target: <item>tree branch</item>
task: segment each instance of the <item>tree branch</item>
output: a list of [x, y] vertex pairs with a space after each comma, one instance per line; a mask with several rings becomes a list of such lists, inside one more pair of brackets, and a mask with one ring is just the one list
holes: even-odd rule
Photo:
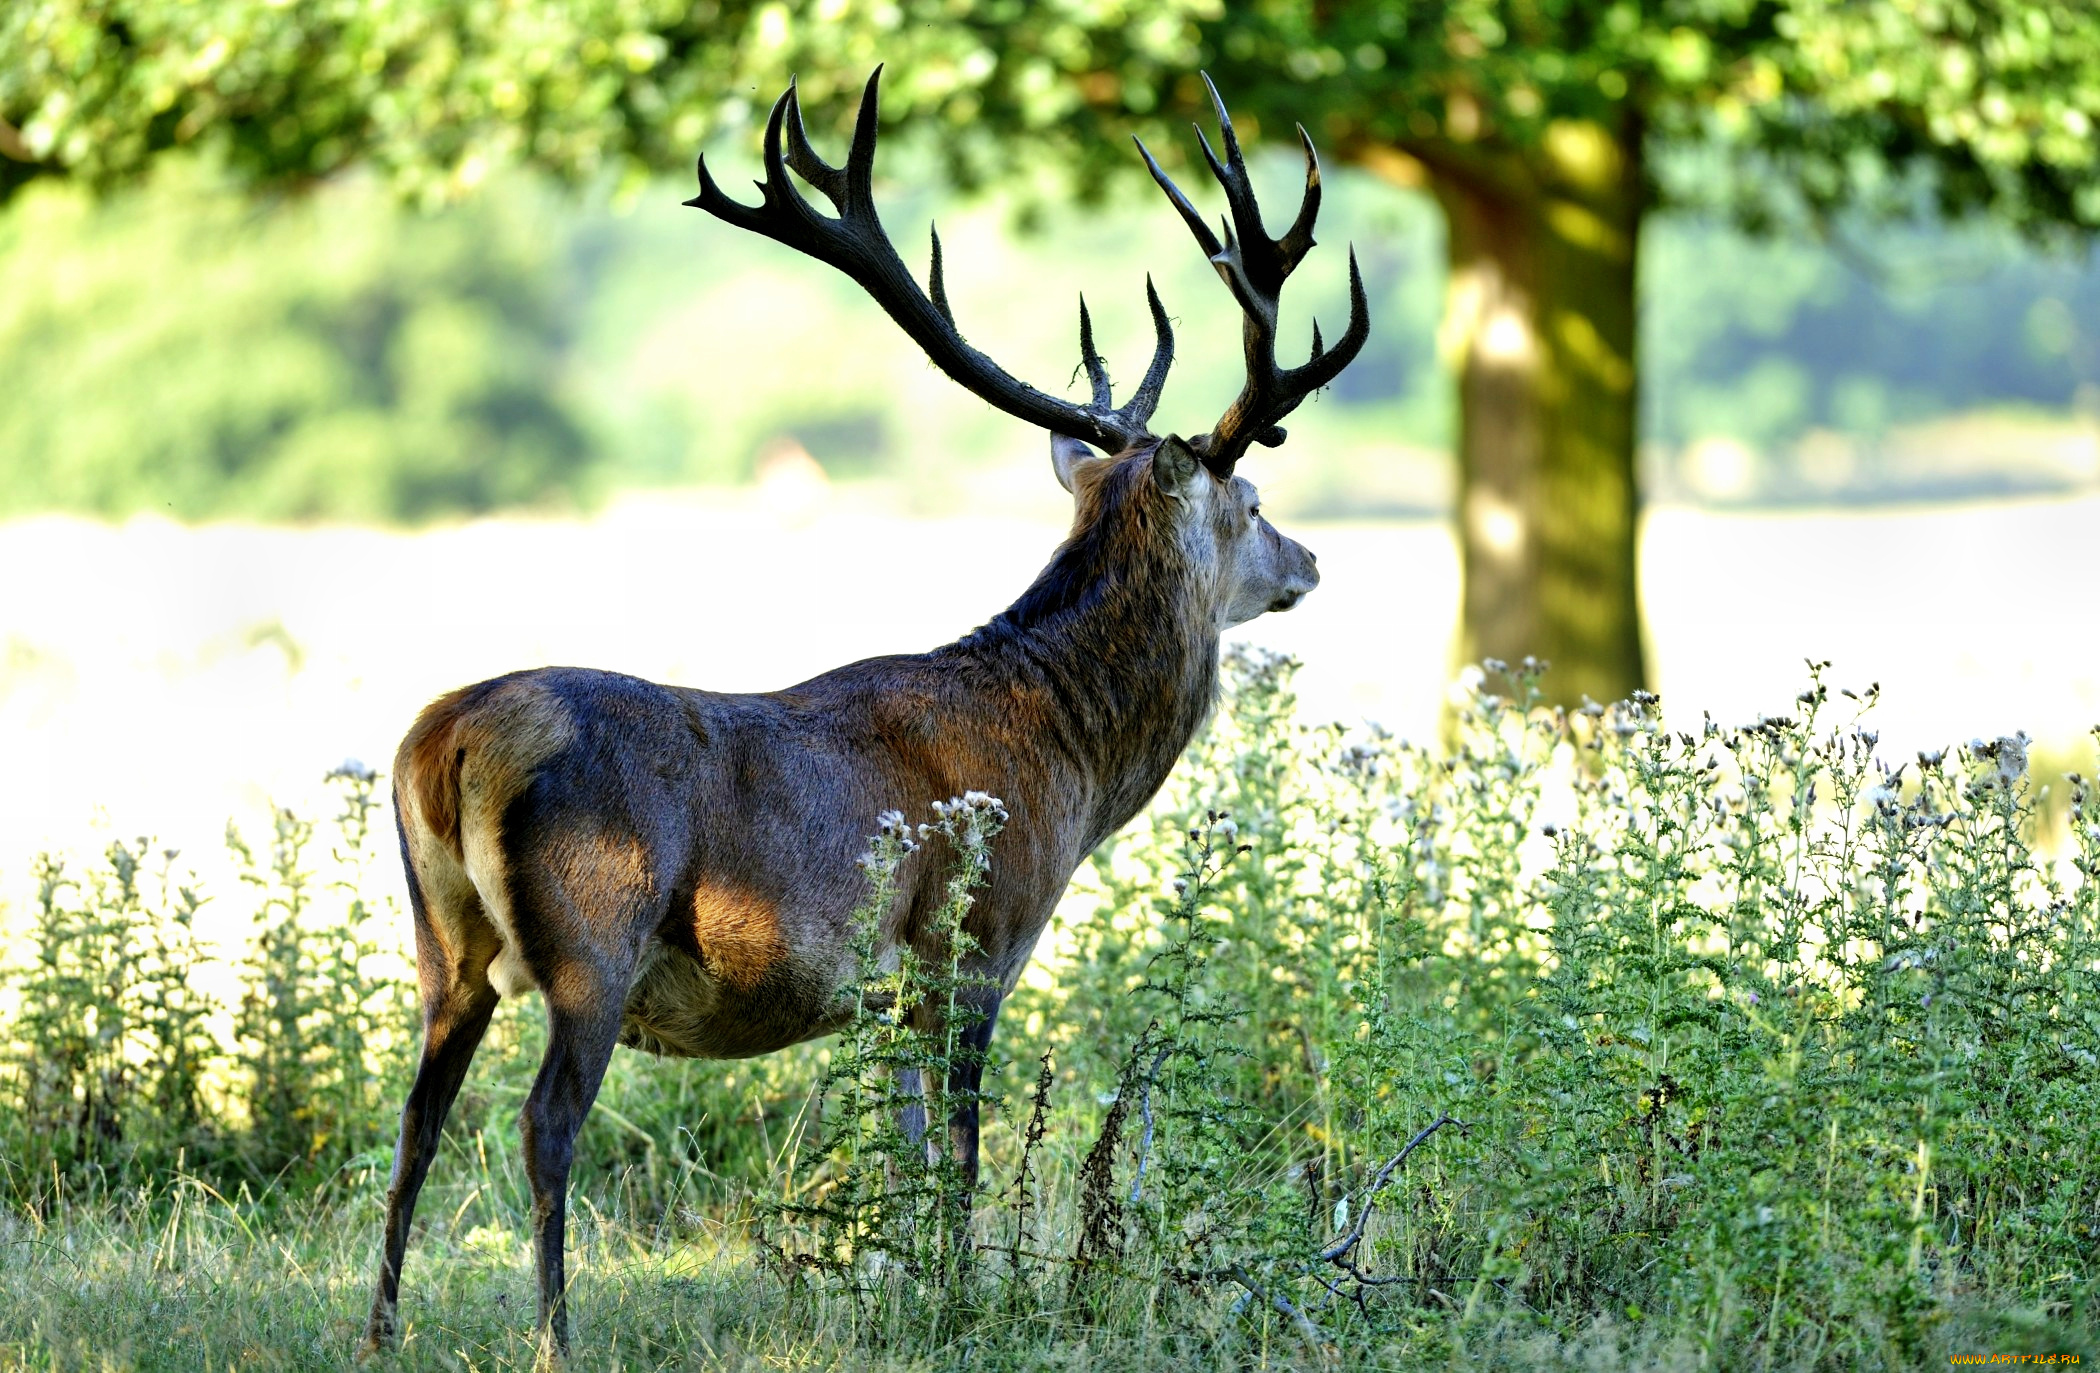
[[1246, 1289], [1253, 1297], [1266, 1303], [1292, 1321], [1298, 1332], [1315, 1354], [1324, 1357], [1327, 1341], [1318, 1326], [1281, 1294], [1269, 1292], [1256, 1283], [1242, 1265], [1233, 1265], [1230, 1269], [1223, 1270], [1223, 1274]]
[[1445, 1126], [1456, 1126], [1463, 1134], [1470, 1129], [1466, 1124], [1447, 1114], [1440, 1114], [1439, 1118], [1420, 1131], [1397, 1153], [1382, 1166], [1365, 1192], [1362, 1205], [1349, 1231], [1337, 1242], [1320, 1252], [1319, 1258], [1327, 1262], [1344, 1264], [1360, 1282], [1375, 1283], [1379, 1281], [1356, 1272], [1354, 1262], [1347, 1262], [1345, 1257], [1361, 1240], [1373, 1207], [1375, 1196], [1393, 1174], [1420, 1145]]

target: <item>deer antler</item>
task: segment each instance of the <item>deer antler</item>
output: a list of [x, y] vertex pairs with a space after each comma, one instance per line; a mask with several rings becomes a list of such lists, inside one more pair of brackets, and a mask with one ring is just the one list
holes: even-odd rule
[[1197, 132], [1204, 156], [1226, 194], [1230, 211], [1222, 243], [1185, 195], [1170, 180], [1140, 140], [1137, 145], [1150, 171], [1242, 308], [1247, 379], [1240, 394], [1209, 435], [1194, 444], [1207, 467], [1219, 477], [1229, 476], [1251, 443], [1280, 444], [1285, 432], [1276, 425], [1308, 396], [1331, 382], [1358, 353], [1369, 335], [1368, 305], [1352, 247], [1349, 253], [1351, 319], [1332, 351], [1325, 349], [1315, 321], [1310, 359], [1296, 368], [1280, 369], [1274, 355], [1280, 293], [1284, 281], [1314, 245], [1313, 230], [1322, 194], [1318, 156], [1302, 125], [1297, 127], [1307, 160], [1306, 188], [1296, 219], [1280, 240], [1267, 237], [1236, 134], [1222, 99], [1206, 73], [1203, 79], [1219, 119], [1225, 157], [1222, 163], [1198, 125]]
[[[738, 227], [762, 234], [835, 267], [861, 286], [946, 374], [997, 408], [1047, 430], [1117, 453], [1154, 437], [1146, 429], [1172, 361], [1173, 340], [1170, 322], [1148, 276], [1147, 295], [1157, 339], [1153, 357], [1144, 379], [1124, 406], [1115, 408], [1106, 368], [1094, 345], [1091, 321], [1082, 297], [1080, 309], [1080, 353], [1093, 390], [1089, 404], [1076, 405], [1043, 393], [1010, 375], [960, 336], [944, 289], [940, 240], [932, 233], [930, 293], [922, 292], [885, 234], [872, 199], [872, 169], [878, 126], [879, 65], [866, 84], [845, 166], [836, 168], [819, 157], [808, 140], [793, 83], [774, 105], [764, 134], [762, 204], [751, 208], [726, 197], [710, 175], [702, 155], [698, 165], [699, 195], [686, 202]], [[789, 168], [828, 198], [838, 215], [825, 216], [797, 191], [786, 174]]]

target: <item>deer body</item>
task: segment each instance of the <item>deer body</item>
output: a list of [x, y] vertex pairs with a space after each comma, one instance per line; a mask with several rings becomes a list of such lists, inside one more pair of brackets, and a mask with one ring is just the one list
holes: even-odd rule
[[[1132, 400], [1115, 410], [1083, 307], [1080, 341], [1095, 400], [1077, 407], [1019, 384], [953, 334], [935, 259], [931, 298], [917, 292], [879, 228], [867, 192], [876, 116], [872, 78], [846, 169], [829, 168], [808, 148], [790, 90], [768, 123], [766, 202], [757, 212], [722, 198], [702, 167], [701, 208], [819, 256], [858, 279], [940, 364], [997, 406], [1051, 428], [1054, 472], [1076, 501], [1072, 531], [1031, 587], [1003, 613], [965, 638], [929, 653], [858, 661], [775, 693], [717, 694], [575, 667], [519, 672], [451, 692], [420, 714], [396, 755], [395, 802], [413, 912], [424, 1052], [403, 1113], [366, 1351], [390, 1344], [410, 1218], [444, 1120], [499, 997], [538, 991], [549, 1014], [548, 1049], [521, 1116], [546, 1348], [565, 1348], [564, 1201], [574, 1142], [616, 1043], [673, 1056], [736, 1058], [768, 1052], [836, 1030], [853, 1011], [852, 915], [865, 896], [864, 854], [885, 810], [924, 813], [929, 803], [975, 790], [999, 796], [1009, 815], [970, 915], [971, 1056], [951, 1073], [950, 1145], [968, 1177], [977, 1166], [977, 1088], [995, 1020], [1078, 863], [1152, 798], [1212, 707], [1223, 629], [1298, 602], [1319, 580], [1312, 555], [1262, 520], [1254, 488], [1231, 470], [1248, 443], [1281, 441], [1273, 422], [1340, 369], [1363, 343], [1368, 320], [1352, 257], [1352, 323], [1337, 347], [1288, 372], [1274, 367], [1275, 290], [1307, 248], [1320, 183], [1309, 148], [1306, 205], [1281, 241], [1263, 234], [1228, 120], [1224, 164], [1205, 146], [1239, 224], [1221, 246], [1155, 164], [1157, 176], [1247, 311], [1248, 387], [1212, 433], [1191, 443], [1145, 431], [1171, 356], [1172, 332], [1154, 294], [1155, 360]], [[910, 947], [930, 961], [948, 854], [935, 842], [906, 858], [878, 933], [879, 957]], [[785, 183], [788, 165], [840, 205], [836, 221], [816, 214]]]
[[[628, 973], [621, 1042], [676, 1057], [735, 1058], [770, 1052], [838, 1028], [841, 990], [855, 973], [847, 920], [864, 893], [859, 856], [886, 808], [921, 813], [930, 802], [977, 788], [1011, 800], [998, 864], [971, 917], [981, 973], [1010, 990], [1078, 863], [1151, 798], [1211, 707], [1218, 655], [1218, 610], [1184, 566], [1092, 568], [1104, 586], [1062, 587], [1055, 567], [1032, 593], [974, 635], [927, 654], [866, 659], [778, 692], [744, 695], [703, 692], [590, 669], [554, 668], [511, 674], [454, 692], [429, 706], [404, 741], [396, 763], [398, 815], [438, 955], [465, 977], [484, 974], [499, 995], [523, 994], [559, 977], [570, 945], [522, 930], [518, 903], [547, 904], [530, 871], [588, 872], [595, 891], [613, 883], [633, 894], [612, 920], [604, 902], [575, 912], [602, 962]], [[928, 851], [908, 859], [885, 943], [913, 943], [939, 898], [940, 858]], [[1137, 501], [1156, 505], [1146, 455], [1096, 483], [1138, 488]], [[1307, 554], [1284, 574], [1307, 591], [1318, 576]]]

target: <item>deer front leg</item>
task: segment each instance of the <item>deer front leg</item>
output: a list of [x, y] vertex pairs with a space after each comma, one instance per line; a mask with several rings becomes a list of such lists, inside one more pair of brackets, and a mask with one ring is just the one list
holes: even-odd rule
[[927, 1118], [923, 1074], [918, 1067], [895, 1068], [895, 1094], [900, 1128], [907, 1141], [914, 1147], [925, 1146]]
[[987, 1001], [973, 1008], [979, 1017], [957, 1035], [957, 1055], [948, 1073], [947, 1092], [951, 1107], [949, 1130], [952, 1155], [959, 1163], [966, 1186], [974, 1190], [979, 1176], [980, 1113], [979, 1093], [1001, 1001], [994, 991]]
[[[944, 1080], [946, 1101], [949, 1111], [949, 1146], [962, 1171], [966, 1183], [974, 1188], [979, 1172], [980, 1115], [978, 1098], [989, 1047], [1002, 999], [993, 991], [986, 998], [958, 1008], [970, 1022], [956, 1032], [953, 1057]], [[924, 1146], [929, 1164], [938, 1158], [939, 1140], [928, 1137], [929, 1111], [924, 1073], [917, 1066], [897, 1070], [896, 1091], [899, 1102], [899, 1122], [906, 1139], [915, 1146]], [[939, 1021], [930, 1014], [916, 1026], [925, 1035], [936, 1038], [944, 1033]]]

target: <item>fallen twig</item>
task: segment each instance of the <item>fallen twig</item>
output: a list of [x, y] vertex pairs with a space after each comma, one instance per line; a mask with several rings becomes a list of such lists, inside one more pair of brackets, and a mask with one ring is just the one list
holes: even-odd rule
[[1266, 1290], [1258, 1284], [1240, 1264], [1224, 1270], [1222, 1275], [1237, 1283], [1256, 1299], [1264, 1302], [1292, 1321], [1298, 1332], [1316, 1354], [1324, 1355], [1327, 1341], [1319, 1327], [1282, 1294]]
[[1129, 1205], [1136, 1206], [1141, 1199], [1143, 1182], [1155, 1129], [1150, 1094], [1160, 1070], [1172, 1050], [1172, 1044], [1160, 1048], [1147, 1072], [1140, 1104], [1143, 1126], [1135, 1173], [1129, 1197]]
[[1361, 1207], [1349, 1231], [1341, 1239], [1318, 1254], [1321, 1260], [1332, 1263], [1343, 1262], [1359, 1281], [1375, 1284], [1383, 1280], [1368, 1277], [1356, 1272], [1354, 1264], [1346, 1261], [1345, 1257], [1362, 1239], [1377, 1194], [1393, 1174], [1420, 1145], [1445, 1126], [1456, 1126], [1463, 1133], [1470, 1129], [1466, 1124], [1447, 1114], [1440, 1114], [1439, 1118], [1420, 1131], [1397, 1153], [1380, 1168], [1365, 1191]]
[[[1327, 1291], [1331, 1300], [1322, 1303], [1321, 1309], [1330, 1309], [1334, 1299], [1348, 1298], [1368, 1316], [1365, 1293], [1369, 1288], [1407, 1283], [1421, 1284], [1427, 1294], [1449, 1303], [1450, 1297], [1428, 1285], [1430, 1278], [1395, 1275], [1385, 1277], [1364, 1272], [1350, 1255], [1363, 1238], [1376, 1196], [1419, 1146], [1448, 1125], [1466, 1132], [1468, 1125], [1447, 1114], [1441, 1114], [1377, 1170], [1363, 1194], [1362, 1203], [1353, 1223], [1342, 1237], [1298, 1265], [1297, 1276], [1309, 1278]], [[1235, 1314], [1244, 1310], [1250, 1298], [1262, 1302], [1287, 1318], [1317, 1356], [1326, 1359], [1333, 1348], [1316, 1321], [1282, 1293], [1263, 1286], [1242, 1263], [1204, 1272], [1178, 1272], [1171, 1275], [1184, 1282], [1230, 1280], [1244, 1289], [1246, 1294], [1234, 1303]], [[1321, 1262], [1341, 1269], [1347, 1279], [1331, 1278], [1318, 1267]], [[1343, 1280], [1357, 1284], [1352, 1292], [1343, 1290]]]

